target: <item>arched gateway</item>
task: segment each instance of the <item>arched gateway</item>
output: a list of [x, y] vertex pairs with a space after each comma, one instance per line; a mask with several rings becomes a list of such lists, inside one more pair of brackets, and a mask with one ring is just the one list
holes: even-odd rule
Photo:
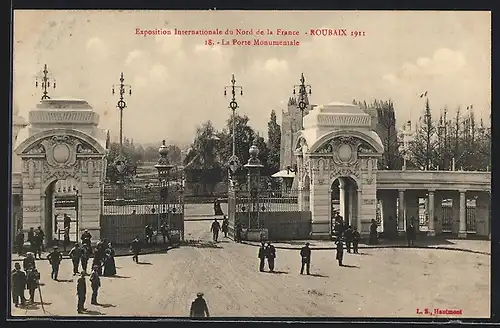
[[299, 133], [295, 147], [298, 169], [297, 176], [300, 195], [299, 207], [305, 210], [310, 209], [312, 216], [312, 237], [321, 238], [330, 235], [333, 209], [337, 209], [346, 220], [363, 234], [369, 234], [369, 226], [376, 212], [377, 200], [377, 162], [383, 151], [383, 145], [379, 136], [371, 128], [372, 124], [370, 115], [355, 105], [339, 103], [331, 103], [327, 105], [317, 106], [304, 117], [304, 129]]
[[76, 226], [78, 227], [77, 236], [84, 229], [88, 229], [95, 239], [100, 238], [100, 216], [102, 208], [101, 197], [105, 172], [105, 144], [106, 136], [105, 132], [97, 128], [99, 116], [85, 100], [75, 100], [56, 99], [52, 100], [43, 100], [29, 115], [29, 126], [19, 132], [15, 149], [15, 157], [13, 161], [19, 161], [21, 165], [18, 165], [22, 179], [22, 227], [25, 232], [30, 228], [41, 226], [47, 235], [46, 242], [54, 239], [54, 201], [55, 185], [57, 181], [71, 180], [76, 182], [75, 190], [78, 190], [77, 212], [79, 213]]

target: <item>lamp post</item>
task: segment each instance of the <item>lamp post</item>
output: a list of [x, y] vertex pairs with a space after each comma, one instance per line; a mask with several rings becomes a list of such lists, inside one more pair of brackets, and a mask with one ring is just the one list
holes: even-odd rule
[[242, 97], [243, 95], [243, 87], [236, 85], [236, 82], [234, 74], [232, 74], [231, 85], [224, 87], [224, 96], [227, 96], [227, 90], [230, 89], [232, 97], [229, 103], [229, 107], [232, 112], [232, 155], [229, 159], [229, 168], [231, 172], [231, 177], [239, 166], [239, 160], [236, 154], [236, 130], [235, 132], [236, 125], [236, 121], [235, 110], [239, 107], [236, 98], [236, 91], [239, 90]]
[[118, 179], [117, 183], [118, 187], [118, 191], [117, 200], [119, 205], [124, 203], [124, 190], [125, 176], [130, 173], [129, 170], [129, 164], [126, 159], [123, 153], [123, 110], [127, 107], [126, 103], [124, 99], [124, 95], [128, 92], [130, 96], [132, 92], [131, 87], [132, 86], [124, 84], [124, 77], [122, 71], [120, 78], [120, 84], [112, 86], [112, 94], [115, 95], [115, 87], [119, 88], [119, 99], [117, 103], [117, 107], [120, 111], [120, 126], [119, 131], [120, 143], [119, 154], [114, 160], [114, 165], [115, 169], [118, 174]]
[[170, 213], [168, 198], [170, 181], [170, 172], [174, 166], [169, 162], [168, 157], [168, 149], [165, 143], [163, 139], [162, 144], [158, 150], [160, 157], [157, 163], [154, 167], [158, 170], [159, 193], [158, 214], [158, 229], [160, 226], [162, 211], [164, 208], [167, 218], [168, 229], [171, 230]]
[[256, 228], [260, 228], [260, 224], [259, 215], [260, 211], [259, 204], [260, 180], [260, 171], [263, 167], [258, 158], [259, 150], [256, 144], [256, 139], [254, 139], [254, 144], [250, 147], [249, 152], [250, 157], [247, 164], [243, 165], [248, 171], [248, 189], [250, 194], [249, 215], [249, 222], [248, 229], [252, 229], [254, 227], [253, 222], [256, 222]]
[[[47, 64], [45, 64], [41, 76], [37, 76], [35, 82], [35, 84], [36, 88], [41, 87], [42, 91], [42, 95], [41, 100], [51, 99], [48, 95], [48, 89], [50, 89], [52, 83], [52, 88], [55, 89], [56, 87], [56, 83], [55, 79], [54, 79], [49, 76], [49, 72], [47, 68]], [[41, 80], [39, 84], [39, 79]]]
[[303, 129], [303, 122], [304, 110], [306, 109], [307, 105], [306, 100], [307, 94], [311, 95], [312, 91], [311, 90], [311, 85], [306, 85], [305, 82], [305, 78], [303, 73], [302, 72], [299, 85], [294, 85], [293, 95], [294, 94], [295, 95], [297, 91], [296, 89], [298, 88], [299, 96], [299, 100], [296, 106], [300, 109], [301, 113], [301, 129]]

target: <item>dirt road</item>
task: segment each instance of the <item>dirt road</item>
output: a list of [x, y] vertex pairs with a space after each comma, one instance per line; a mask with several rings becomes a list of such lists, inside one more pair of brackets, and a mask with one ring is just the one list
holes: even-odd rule
[[[211, 244], [210, 222], [186, 222], [186, 239], [199, 240], [195, 245], [172, 250], [166, 254], [144, 255], [139, 259], [144, 264], [135, 264], [130, 257], [120, 257], [116, 259], [119, 277], [103, 278], [99, 301], [105, 306], [93, 306], [86, 304], [90, 315], [127, 316], [187, 316], [190, 304], [197, 292], [204, 292], [212, 316], [247, 316], [251, 317], [270, 316], [324, 316], [331, 317], [350, 316], [383, 317], [387, 316], [420, 317], [424, 314], [417, 314], [417, 309], [456, 309], [464, 311], [462, 317], [488, 317], [490, 310], [490, 256], [450, 251], [415, 249], [376, 249], [364, 250], [362, 255], [345, 255], [346, 268], [336, 265], [334, 251], [314, 251], [312, 255], [312, 276], [300, 275], [300, 258], [297, 250], [278, 250], [276, 264], [277, 273], [258, 273], [257, 247], [235, 243], [223, 238], [217, 245]], [[56, 282], [50, 280], [49, 264], [45, 261], [37, 263], [45, 284], [42, 288], [47, 315], [76, 316], [76, 281]], [[44, 315], [40, 306], [36, 305], [31, 309], [13, 309], [13, 315]], [[61, 268], [60, 279], [72, 280], [70, 262], [66, 259]], [[88, 287], [87, 304], [90, 298], [90, 285]]]

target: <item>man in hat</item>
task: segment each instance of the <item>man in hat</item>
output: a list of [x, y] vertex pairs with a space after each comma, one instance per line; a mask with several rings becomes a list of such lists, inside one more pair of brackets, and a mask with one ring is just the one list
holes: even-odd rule
[[44, 248], [44, 242], [45, 234], [40, 225], [35, 232], [35, 238], [37, 241], [37, 246], [38, 246], [37, 250], [36, 250], [38, 254], [40, 259], [41, 259], [41, 253], [45, 251]]
[[91, 245], [91, 240], [92, 236], [89, 232], [86, 228], [81, 236], [82, 244]]
[[62, 254], [58, 251], [58, 246], [54, 246], [52, 252], [48, 254], [47, 258], [52, 267], [51, 278], [56, 281], [58, 280], [58, 275], [60, 264], [62, 260]]
[[91, 274], [90, 279], [92, 291], [91, 304], [96, 305], [98, 305], [97, 299], [98, 295], [98, 291], [101, 285], [100, 282], [100, 278], [98, 270], [99, 270], [99, 266], [94, 264], [93, 269], [93, 270]]
[[23, 229], [18, 229], [16, 236], [16, 242], [15, 244], [17, 253], [19, 256], [22, 255], [24, 246], [24, 234], [22, 230]]
[[260, 272], [264, 272], [265, 263], [265, 259], [267, 254], [267, 250], [264, 242], [262, 242], [258, 252], [258, 257], [260, 261], [259, 264], [259, 270]]
[[86, 298], [86, 287], [85, 272], [81, 271], [80, 276], [77, 281], [77, 295], [78, 299], [77, 304], [77, 312], [80, 313], [87, 310], [84, 306]]
[[21, 267], [20, 263], [16, 262], [14, 266], [15, 269], [12, 272], [12, 281], [11, 279], [12, 287], [12, 294], [13, 300], [15, 307], [19, 307], [19, 302], [24, 307], [26, 303], [25, 295], [24, 297], [24, 292], [26, 284], [26, 275], [22, 270], [21, 272]]
[[34, 268], [32, 264], [29, 264], [27, 269], [26, 272], [26, 286], [29, 292], [29, 302], [30, 304], [34, 304], [35, 291], [39, 287], [40, 273]]
[[197, 293], [197, 298], [192, 302], [190, 310], [190, 317], [210, 317], [208, 307], [206, 302], [204, 298], [203, 297], [203, 293], [199, 292], [201, 293]]
[[71, 258], [73, 265], [73, 275], [78, 275], [79, 271], [79, 266], [80, 260], [82, 256], [82, 251], [80, 245], [77, 243], [75, 243], [75, 244], [69, 253], [69, 257]]
[[140, 252], [141, 248], [141, 247], [138, 235], [133, 241], [131, 246], [131, 250], [133, 254], [132, 260], [139, 264], [138, 260], [138, 256]]
[[301, 269], [300, 274], [303, 274], [304, 268], [305, 266], [306, 268], [306, 272], [308, 276], [310, 273], [310, 266], [311, 254], [311, 250], [309, 247], [310, 244], [307, 242], [303, 248], [302, 246], [300, 253], [302, 262], [301, 263]]
[[361, 236], [359, 232], [355, 229], [353, 229], [352, 236], [353, 246], [353, 250], [354, 254], [359, 254], [358, 252], [359, 242], [361, 238]]
[[343, 248], [344, 243], [342, 238], [339, 238], [336, 242], [336, 259], [338, 260], [339, 266], [343, 266], [343, 262], [342, 264], [343, 259], [343, 255], [344, 247]]
[[351, 246], [353, 239], [353, 230], [351, 225], [350, 224], [346, 230], [345, 229], [344, 235], [346, 243], [347, 252], [350, 253], [351, 253]]
[[217, 219], [215, 219], [211, 226], [211, 228], [210, 230], [213, 234], [213, 240], [214, 242], [218, 242], [218, 238], [219, 232], [221, 229], [221, 227]]
[[274, 272], [275, 261], [276, 255], [276, 250], [274, 246], [273, 246], [269, 241], [266, 248], [266, 255], [268, 260], [268, 264], [270, 272]]
[[[32, 252], [36, 252], [37, 244], [35, 236], [35, 232], [33, 227], [30, 227], [30, 230], [28, 231], [27, 240], [30, 244], [30, 251]], [[35, 256], [36, 258], [36, 255]]]
[[23, 270], [26, 271], [30, 265], [34, 268], [36, 268], [35, 262], [35, 258], [33, 253], [32, 252], [28, 252], [27, 251], [26, 256], [23, 260]]

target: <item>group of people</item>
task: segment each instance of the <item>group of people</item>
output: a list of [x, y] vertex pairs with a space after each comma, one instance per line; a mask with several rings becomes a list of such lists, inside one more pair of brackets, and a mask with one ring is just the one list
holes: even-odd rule
[[224, 233], [224, 237], [227, 238], [227, 235], [229, 227], [229, 220], [224, 216], [222, 224], [222, 227], [220, 223], [215, 218], [211, 225], [210, 232], [212, 232], [212, 237], [214, 242], [218, 242], [219, 235], [219, 231], [223, 230], [221, 231]]
[[[27, 240], [29, 243], [29, 252], [33, 252], [35, 259], [37, 256], [41, 259], [41, 253], [44, 252], [44, 244], [45, 234], [40, 225], [36, 230], [32, 226], [29, 230], [27, 236]], [[23, 255], [24, 251], [25, 237], [22, 229], [18, 229], [15, 239], [15, 243], [16, 253], [19, 255]]]
[[274, 272], [275, 263], [276, 255], [276, 250], [274, 246], [269, 242], [268, 241], [267, 245], [263, 241], [259, 249], [258, 253], [258, 257], [260, 261], [259, 266], [259, 271], [264, 273], [265, 269], [265, 261], [267, 258], [268, 265], [270, 272]]
[[[24, 270], [25, 271], [21, 270], [21, 266], [19, 262], [15, 262], [14, 269], [12, 272], [12, 292], [13, 302], [16, 307], [23, 307], [29, 304], [34, 304], [35, 292], [39, 288], [40, 274], [35, 267], [34, 263], [29, 262]], [[29, 300], [26, 300], [25, 294], [25, 290], [28, 290], [29, 294]]]

